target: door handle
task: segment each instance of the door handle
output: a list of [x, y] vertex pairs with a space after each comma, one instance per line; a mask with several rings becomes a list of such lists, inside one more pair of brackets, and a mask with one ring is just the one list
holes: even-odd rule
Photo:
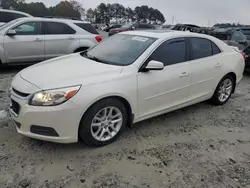
[[69, 37], [68, 40], [74, 40], [74, 38], [73, 37]]
[[39, 38], [37, 38], [33, 41], [37, 42], [41, 42], [43, 40]]
[[221, 63], [217, 63], [215, 66], [215, 68], [219, 68], [223, 66], [222, 65]]
[[190, 76], [188, 75], [190, 74], [186, 72], [182, 72], [180, 75], [181, 78], [186, 77]]

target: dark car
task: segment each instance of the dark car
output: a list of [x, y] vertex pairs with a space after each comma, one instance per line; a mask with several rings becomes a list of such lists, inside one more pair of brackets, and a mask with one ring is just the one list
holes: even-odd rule
[[229, 45], [238, 47], [241, 51], [245, 52], [246, 56], [246, 61], [245, 70], [248, 72], [250, 72], [250, 44], [249, 35], [245, 35], [248, 33], [246, 28], [245, 30], [241, 28], [221, 28], [219, 29], [215, 29], [209, 34], [225, 42]]
[[120, 24], [114, 24], [109, 26], [108, 26], [103, 29], [103, 31], [109, 32], [111, 29], [120, 28], [123, 26]]
[[111, 29], [109, 32], [109, 36], [111, 36], [117, 33], [124, 32], [124, 31], [137, 30], [150, 30], [155, 29], [154, 25], [142, 23], [129, 23], [131, 24], [126, 24], [121, 27], [122, 28]]
[[178, 24], [174, 26], [171, 30], [185, 31], [196, 32], [198, 28], [199, 30], [200, 27], [199, 26], [191, 24]]

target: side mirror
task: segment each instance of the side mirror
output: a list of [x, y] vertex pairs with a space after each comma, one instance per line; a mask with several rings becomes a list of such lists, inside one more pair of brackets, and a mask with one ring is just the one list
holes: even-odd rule
[[16, 31], [14, 30], [9, 30], [7, 33], [8, 36], [12, 36], [16, 35]]
[[151, 60], [148, 64], [148, 65], [143, 69], [147, 71], [154, 70], [163, 70], [164, 68], [164, 64], [162, 62]]

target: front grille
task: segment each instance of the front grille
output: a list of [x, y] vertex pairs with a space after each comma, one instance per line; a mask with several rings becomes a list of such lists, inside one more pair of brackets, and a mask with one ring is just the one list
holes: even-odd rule
[[13, 88], [12, 87], [13, 92], [17, 94], [18, 96], [25, 97], [29, 96], [31, 94], [23, 93], [21, 92]]
[[17, 102], [12, 99], [11, 100], [11, 104], [10, 108], [18, 115], [20, 111], [20, 106]]

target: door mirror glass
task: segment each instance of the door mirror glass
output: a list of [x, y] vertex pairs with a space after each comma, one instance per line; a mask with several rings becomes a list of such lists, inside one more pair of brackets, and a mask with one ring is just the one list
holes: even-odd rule
[[164, 68], [164, 64], [162, 62], [151, 60], [145, 68], [145, 70], [163, 70]]
[[12, 36], [16, 35], [16, 31], [14, 30], [9, 30], [7, 33], [8, 36]]

